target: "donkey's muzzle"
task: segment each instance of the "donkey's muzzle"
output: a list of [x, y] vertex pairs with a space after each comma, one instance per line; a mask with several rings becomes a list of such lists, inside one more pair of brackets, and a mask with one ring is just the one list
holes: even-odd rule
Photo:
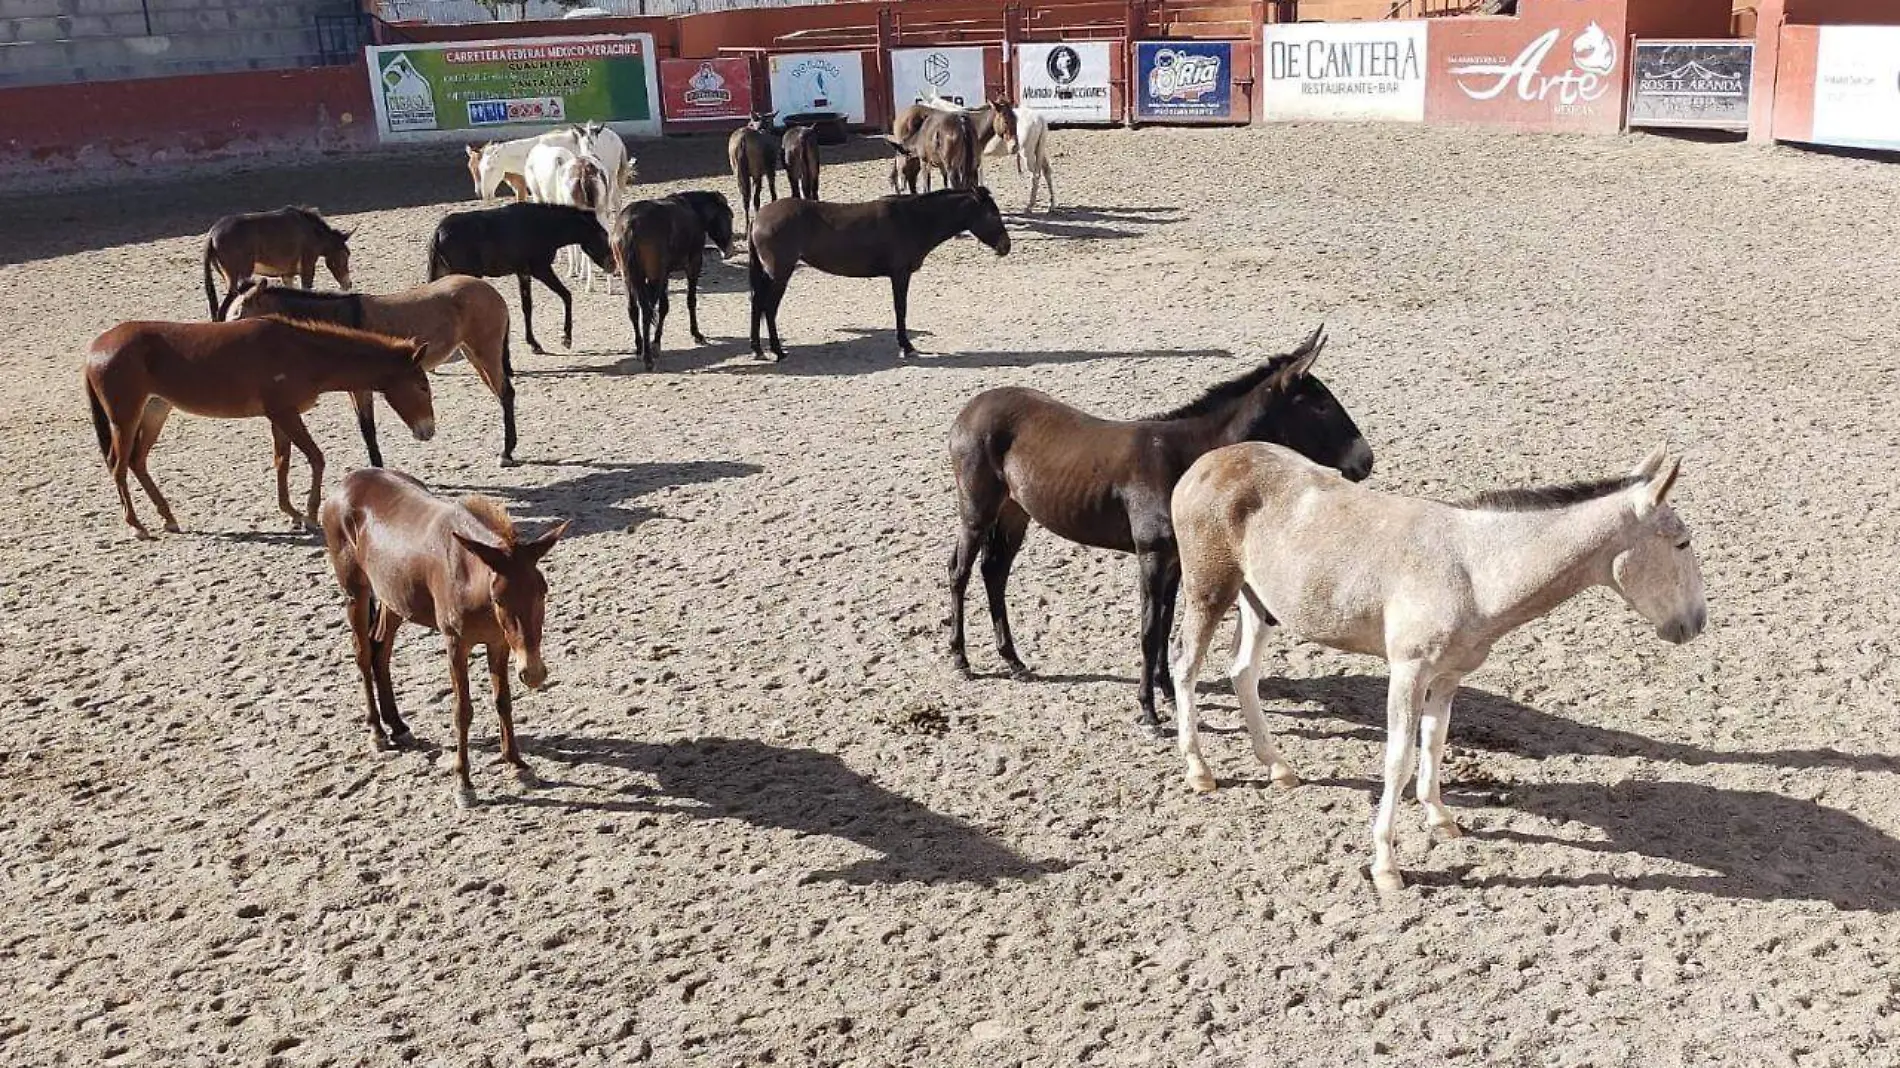
[[531, 690], [539, 690], [546, 682], [548, 675], [548, 669], [542, 660], [537, 658], [525, 662], [519, 674], [520, 681]]
[[1350, 481], [1357, 482], [1364, 481], [1371, 474], [1373, 467], [1373, 454], [1371, 448], [1364, 439], [1360, 438], [1354, 442], [1339, 466], [1342, 475]]
[[1691, 615], [1672, 620], [1658, 627], [1659, 636], [1670, 643], [1680, 645], [1685, 644], [1699, 636], [1706, 629], [1707, 617], [1706, 608], [1699, 608]]
[[435, 433], [435, 421], [431, 418], [426, 418], [413, 425], [412, 432], [418, 441], [426, 442], [432, 439]]
[[995, 253], [999, 256], [1004, 256], [1009, 253], [1011, 246], [1010, 236], [1005, 232], [994, 246]]

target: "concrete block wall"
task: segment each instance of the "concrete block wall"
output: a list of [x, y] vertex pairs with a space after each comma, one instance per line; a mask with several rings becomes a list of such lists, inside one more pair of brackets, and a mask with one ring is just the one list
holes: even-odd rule
[[145, 0], [41, 0], [0, 0], [0, 86], [21, 86], [315, 66], [322, 57], [315, 17], [355, 11], [351, 0]]

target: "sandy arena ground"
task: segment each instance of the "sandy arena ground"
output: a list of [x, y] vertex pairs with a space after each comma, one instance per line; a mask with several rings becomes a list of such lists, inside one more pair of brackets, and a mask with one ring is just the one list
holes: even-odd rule
[[[458, 150], [0, 203], [0, 308], [10, 385], [0, 405], [0, 482], [10, 490], [0, 556], [0, 1059], [9, 1065], [571, 1065], [1888, 1065], [1900, 1063], [1900, 732], [1895, 726], [1900, 349], [1894, 339], [1900, 168], [1861, 160], [1645, 137], [1558, 139], [1437, 130], [1314, 127], [1056, 134], [1061, 213], [1016, 218], [1007, 259], [964, 239], [932, 258], [912, 298], [923, 361], [896, 360], [886, 283], [800, 274], [786, 302], [787, 363], [756, 366], [744, 350], [743, 270], [715, 267], [702, 311], [713, 346], [691, 349], [679, 295], [660, 372], [631, 367], [622, 298], [580, 296], [575, 350], [534, 358], [517, 342], [523, 467], [500, 469], [498, 408], [462, 364], [436, 380], [442, 434], [425, 447], [383, 414], [388, 461], [445, 490], [492, 492], [525, 519], [576, 521], [548, 564], [550, 690], [517, 697], [517, 717], [545, 787], [525, 792], [493, 766], [494, 716], [478, 696], [480, 808], [451, 807], [446, 670], [436, 638], [408, 629], [394, 675], [425, 750], [372, 754], [337, 591], [313, 538], [287, 534], [274, 505], [265, 425], [174, 417], [152, 462], [188, 530], [144, 545], [128, 537], [84, 413], [77, 370], [89, 339], [123, 318], [201, 318], [199, 235], [220, 214], [304, 201], [355, 227], [358, 286], [377, 292], [417, 282], [434, 221], [469, 196]], [[1382, 907], [1365, 876], [1383, 730], [1383, 664], [1278, 641], [1265, 687], [1272, 728], [1308, 784], [1275, 791], [1248, 754], [1229, 687], [1210, 672], [1208, 755], [1224, 788], [1191, 796], [1174, 753], [1134, 734], [1135, 564], [1033, 534], [1013, 586], [1017, 637], [1039, 681], [956, 680], [945, 664], [943, 568], [954, 520], [944, 432], [962, 401], [984, 387], [1029, 383], [1106, 414], [1136, 415], [1178, 403], [1327, 323], [1334, 338], [1319, 368], [1376, 446], [1376, 485], [1431, 496], [1621, 472], [1663, 438], [1687, 451], [1678, 504], [1696, 533], [1713, 623], [1698, 643], [1671, 648], [1608, 592], [1594, 591], [1503, 643], [1455, 705], [1448, 796], [1471, 835], [1429, 849], [1415, 803], [1402, 810], [1401, 861], [1415, 888]], [[637, 145], [652, 188], [729, 187], [718, 143]], [[364, 458], [344, 401], [327, 400], [311, 419], [336, 478]], [[826, 171], [828, 197], [880, 193], [886, 161], [862, 147]], [[978, 671], [998, 670], [980, 608], [970, 631]], [[1013, 210], [1027, 186], [1009, 169], [991, 177]], [[554, 300], [541, 296], [541, 336], [558, 341]]]

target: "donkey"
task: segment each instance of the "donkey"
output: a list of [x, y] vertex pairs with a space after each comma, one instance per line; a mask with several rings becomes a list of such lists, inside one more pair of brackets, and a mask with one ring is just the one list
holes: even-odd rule
[[[268, 317], [237, 322], [192, 323], [126, 322], [93, 340], [84, 370], [86, 393], [99, 445], [113, 476], [126, 521], [142, 540], [151, 536], [134, 511], [126, 480], [128, 470], [135, 474], [171, 533], [180, 529], [169, 505], [145, 469], [147, 458], [172, 409], [218, 418], [267, 418], [272, 426], [279, 507], [299, 530], [312, 523], [319, 505], [324, 459], [300, 417], [326, 392], [380, 392], [421, 442], [434, 436], [434, 412], [427, 373], [428, 346], [333, 325]], [[299, 513], [291, 503], [288, 490], [289, 448], [295, 444], [312, 467], [307, 513]]]
[[504, 182], [514, 191], [517, 202], [524, 199], [529, 192], [525, 176], [527, 156], [539, 144], [552, 144], [564, 147], [578, 154], [588, 150], [584, 132], [574, 127], [562, 127], [540, 135], [501, 142], [489, 142], [479, 146], [466, 146], [468, 171], [474, 186], [475, 198], [485, 204], [492, 204], [497, 185]]
[[970, 190], [942, 191], [917, 197], [887, 197], [868, 202], [839, 204], [795, 199], [774, 202], [761, 210], [750, 236], [751, 344], [756, 357], [762, 359], [759, 323], [767, 322], [774, 359], [784, 359], [776, 317], [790, 278], [801, 261], [829, 274], [851, 277], [887, 277], [891, 279], [900, 359], [917, 356], [907, 331], [906, 318], [909, 282], [932, 250], [966, 230], [1002, 256], [1010, 250], [1010, 238], [988, 189]]
[[352, 233], [333, 228], [316, 210], [305, 207], [285, 207], [273, 211], [232, 215], [218, 220], [207, 235], [203, 253], [203, 283], [211, 318], [216, 321], [220, 302], [213, 277], [214, 267], [229, 289], [254, 276], [269, 276], [287, 280], [296, 278], [306, 290], [314, 284], [316, 265], [321, 258], [343, 290], [351, 289], [349, 239]]
[[776, 112], [753, 112], [747, 124], [733, 131], [728, 141], [728, 157], [732, 172], [737, 182], [744, 211], [747, 231], [751, 231], [753, 214], [761, 205], [762, 187], [769, 185], [772, 202], [777, 202], [776, 171], [781, 154], [778, 139], [769, 132]]
[[[426, 342], [425, 370], [432, 371], [459, 355], [465, 355], [477, 376], [502, 405], [504, 437], [501, 464], [514, 466], [515, 430], [514, 391], [509, 346], [509, 310], [502, 296], [487, 281], [463, 275], [451, 275], [402, 292], [380, 296], [313, 292], [276, 285], [257, 279], [241, 284], [228, 298], [218, 317], [243, 319], [269, 315], [329, 322], [392, 337]], [[371, 466], [383, 466], [374, 421], [373, 394], [359, 390], [351, 395]]]
[[923, 165], [936, 168], [943, 177], [946, 187], [959, 190], [976, 188], [978, 184], [978, 137], [970, 115], [966, 112], [931, 110], [913, 134], [902, 140], [892, 137], [886, 139], [895, 152], [918, 159]]
[[540, 281], [562, 300], [564, 307], [563, 345], [571, 348], [573, 319], [571, 294], [552, 269], [558, 250], [576, 244], [600, 269], [613, 271], [613, 253], [607, 233], [592, 211], [560, 205], [518, 203], [492, 208], [453, 213], [443, 218], [430, 240], [427, 275], [431, 282], [452, 273], [482, 277], [516, 276], [519, 285], [526, 340], [534, 354], [545, 352], [533, 333], [530, 278]]
[[412, 477], [383, 468], [353, 470], [322, 506], [320, 514], [327, 555], [345, 595], [357, 666], [362, 676], [373, 743], [378, 751], [406, 741], [411, 735], [397, 708], [389, 667], [396, 633], [406, 621], [440, 632], [445, 639], [454, 704], [456, 804], [465, 809], [476, 801], [469, 770], [468, 736], [473, 714], [467, 663], [475, 646], [484, 645], [501, 733], [501, 758], [525, 785], [536, 781], [522, 755], [514, 731], [509, 674], [511, 654], [522, 657], [521, 682], [532, 690], [542, 688], [548, 675], [541, 648], [547, 585], [537, 566], [569, 526], [563, 521], [534, 540], [523, 541], [505, 510], [491, 498], [467, 497], [453, 503], [433, 496]]
[[[604, 228], [611, 227], [615, 212], [607, 173], [592, 155], [575, 152], [557, 144], [539, 144], [530, 152], [526, 165], [526, 176], [530, 195], [535, 202], [581, 208], [594, 213]], [[568, 278], [581, 277], [586, 291], [593, 292], [593, 272], [575, 246], [568, 246]]]
[[697, 323], [697, 290], [706, 242], [712, 241], [723, 255], [730, 255], [734, 236], [731, 207], [721, 193], [689, 190], [656, 200], [639, 200], [625, 207], [615, 225], [614, 244], [628, 298], [628, 313], [635, 330], [636, 352], [650, 371], [659, 352], [668, 303], [667, 280], [675, 271], [685, 271], [690, 332], [697, 344], [708, 344]]
[[783, 157], [782, 163], [790, 185], [790, 196], [811, 200], [819, 200], [818, 190], [821, 165], [818, 137], [810, 127], [796, 127], [786, 132], [781, 141]]
[[944, 112], [960, 112], [970, 119], [976, 140], [978, 157], [1010, 155], [1019, 152], [1017, 108], [1004, 97], [994, 98], [977, 107], [964, 108], [934, 94], [922, 103], [925, 107]]
[[1687, 527], [1666, 502], [1680, 468], [1661, 446], [1624, 478], [1486, 494], [1458, 506], [1354, 487], [1334, 472], [1272, 444], [1247, 443], [1210, 452], [1192, 466], [1173, 491], [1172, 506], [1182, 572], [1183, 629], [1174, 667], [1178, 744], [1192, 789], [1211, 792], [1217, 785], [1198, 748], [1194, 684], [1214, 629], [1231, 604], [1241, 602], [1234, 680], [1255, 754], [1280, 786], [1299, 782], [1266, 734], [1257, 691], [1267, 628], [1278, 624], [1295, 636], [1347, 652], [1384, 656], [1390, 667], [1383, 791], [1373, 829], [1372, 879], [1382, 894], [1404, 886], [1394, 855], [1397, 799], [1411, 777], [1415, 742], [1420, 748], [1418, 792], [1433, 837], [1457, 837], [1461, 831], [1439, 795], [1450, 705], [1462, 678], [1481, 667], [1496, 641], [1591, 586], [1608, 586], [1675, 645], [1694, 639], [1708, 622], [1702, 579]]
[[1138, 555], [1142, 585], [1142, 670], [1138, 686], [1139, 724], [1156, 727], [1154, 690], [1170, 691], [1166, 653], [1180, 573], [1168, 497], [1179, 479], [1203, 453], [1238, 441], [1263, 440], [1286, 445], [1359, 481], [1369, 476], [1374, 456], [1356, 424], [1312, 369], [1324, 345], [1323, 326], [1293, 351], [1210, 389], [1195, 402], [1149, 418], [1124, 422], [1097, 418], [1031, 389], [1010, 386], [981, 393], [967, 403], [951, 427], [950, 452], [957, 490], [961, 532], [950, 559], [950, 654], [956, 670], [969, 676], [964, 630], [964, 597], [979, 552], [998, 653], [1018, 679], [1031, 675], [1015, 650], [1005, 605], [1008, 576], [1032, 519], [1070, 542]]

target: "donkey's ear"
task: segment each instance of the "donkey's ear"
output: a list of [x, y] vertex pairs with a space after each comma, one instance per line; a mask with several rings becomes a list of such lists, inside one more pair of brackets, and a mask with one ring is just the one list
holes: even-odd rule
[[1669, 458], [1652, 477], [1644, 492], [1646, 501], [1650, 509], [1658, 508], [1665, 502], [1675, 483], [1679, 474], [1680, 466], [1680, 458]]
[[517, 555], [531, 563], [537, 562], [549, 552], [569, 528], [571, 520], [564, 520], [537, 538], [520, 546], [517, 550]]
[[473, 144], [465, 145], [467, 156], [471, 159], [479, 159], [482, 154], [481, 148]]
[[1667, 448], [1666, 444], [1659, 443], [1639, 465], [1631, 471], [1632, 478], [1648, 479], [1655, 475], [1661, 468], [1667, 456]]
[[491, 570], [500, 573], [508, 568], [511, 556], [507, 550], [495, 545], [467, 537], [460, 533], [451, 531], [452, 536], [461, 546]]

